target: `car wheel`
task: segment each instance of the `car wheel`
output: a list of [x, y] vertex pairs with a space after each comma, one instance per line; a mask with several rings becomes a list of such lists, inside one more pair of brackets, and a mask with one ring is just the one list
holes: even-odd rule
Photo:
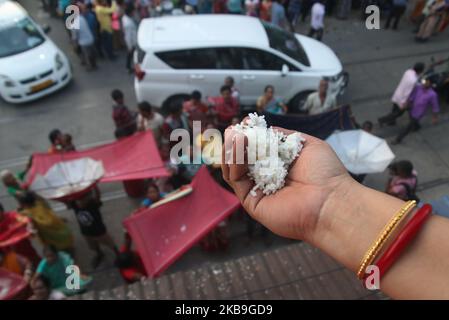
[[165, 116], [169, 114], [170, 110], [173, 106], [182, 106], [183, 103], [191, 97], [187, 94], [178, 94], [168, 98], [163, 104], [161, 108], [160, 112]]
[[302, 110], [303, 105], [304, 105], [309, 94], [313, 92], [314, 91], [304, 91], [299, 93], [292, 98], [288, 104], [289, 112], [290, 113], [304, 113]]

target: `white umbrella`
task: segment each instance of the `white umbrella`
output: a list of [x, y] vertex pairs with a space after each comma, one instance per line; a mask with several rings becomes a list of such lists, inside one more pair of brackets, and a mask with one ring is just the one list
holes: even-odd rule
[[354, 174], [366, 174], [383, 172], [393, 160], [395, 156], [385, 140], [368, 133], [362, 130], [351, 130], [345, 131], [336, 132], [326, 139], [338, 156], [348, 171]]
[[30, 187], [30, 189], [34, 191], [44, 198], [49, 199], [59, 199], [83, 192], [95, 184], [104, 174], [104, 170], [102, 162], [87, 157], [74, 160], [59, 162], [52, 166], [43, 176], [39, 174], [36, 176]]

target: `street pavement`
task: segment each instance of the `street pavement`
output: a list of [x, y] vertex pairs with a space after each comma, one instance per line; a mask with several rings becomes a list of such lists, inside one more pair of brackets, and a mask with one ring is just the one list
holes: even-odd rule
[[[49, 145], [47, 135], [52, 128], [59, 128], [71, 134], [77, 147], [81, 149], [113, 141], [113, 124], [111, 116], [110, 90], [117, 88], [124, 92], [126, 104], [135, 110], [136, 102], [133, 87], [133, 78], [125, 71], [125, 52], [121, 53], [118, 60], [114, 62], [99, 60], [99, 71], [87, 72], [82, 68], [72, 49], [60, 19], [50, 18], [39, 8], [40, 0], [19, 0], [38, 22], [52, 26], [50, 36], [68, 56], [74, 66], [74, 80], [65, 90], [26, 105], [10, 105], [0, 100], [0, 170], [8, 168], [14, 171], [22, 170], [28, 158], [33, 152], [46, 151]], [[429, 63], [432, 56], [436, 58], [447, 58], [449, 54], [449, 31], [435, 37], [425, 44], [415, 43], [413, 39], [412, 26], [403, 18], [399, 30], [367, 30], [356, 13], [349, 19], [343, 21], [330, 18], [326, 20], [326, 30], [323, 40], [337, 53], [350, 77], [350, 84], [341, 101], [351, 104], [354, 115], [359, 123], [369, 120], [375, 123], [375, 134], [391, 140], [407, 122], [406, 116], [399, 120], [397, 127], [378, 128], [376, 121], [378, 117], [390, 111], [391, 106], [390, 97], [404, 71], [418, 61]], [[449, 194], [449, 118], [447, 105], [442, 105], [443, 113], [439, 124], [432, 126], [428, 117], [424, 120], [422, 130], [407, 137], [402, 144], [392, 148], [398, 159], [410, 159], [419, 173], [419, 195], [422, 200], [430, 200]], [[248, 244], [245, 234], [245, 224], [242, 216], [238, 215], [231, 219], [231, 245], [228, 252], [212, 254], [202, 252], [197, 245], [168, 269], [167, 273], [187, 269], [206, 263], [223, 261], [263, 250], [267, 247], [260, 237]], [[95, 276], [94, 287], [98, 289], [116, 286], [122, 282], [113, 265], [113, 255], [108, 252], [106, 261], [95, 271], [91, 270], [90, 263], [92, 255], [78, 231], [78, 227], [73, 213], [64, 209], [60, 204], [53, 204], [59, 214], [67, 220], [76, 236], [77, 261], [83, 270]], [[131, 199], [126, 196], [120, 183], [101, 184], [104, 203], [102, 210], [107, 227], [116, 242], [121, 245], [123, 236], [122, 220], [139, 205], [139, 200]], [[384, 190], [388, 173], [369, 175], [364, 184], [379, 190]], [[0, 200], [7, 209], [14, 209], [15, 200], [7, 196], [4, 187], [0, 185]], [[271, 247], [284, 245], [292, 241], [270, 235]], [[303, 23], [296, 29], [302, 33], [307, 33], [308, 25]]]

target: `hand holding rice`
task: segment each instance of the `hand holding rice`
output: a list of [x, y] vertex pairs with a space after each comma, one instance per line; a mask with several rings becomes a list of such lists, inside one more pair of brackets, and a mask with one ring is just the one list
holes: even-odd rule
[[263, 116], [259, 116], [255, 113], [249, 115], [249, 119], [244, 120], [243, 122], [232, 127], [232, 131], [243, 134], [248, 138], [247, 153], [247, 157], [249, 173], [250, 178], [254, 181], [255, 185], [251, 191], [251, 195], [254, 196], [259, 188], [265, 195], [273, 194], [284, 186], [289, 166], [297, 157], [302, 149], [305, 139], [298, 133], [287, 135], [279, 131], [275, 130], [271, 127], [267, 128], [267, 124]]

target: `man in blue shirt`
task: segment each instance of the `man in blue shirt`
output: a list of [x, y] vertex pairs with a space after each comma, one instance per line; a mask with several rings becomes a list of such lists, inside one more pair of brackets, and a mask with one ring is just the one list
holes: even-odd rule
[[79, 17], [79, 29], [72, 29], [72, 39], [79, 47], [81, 52], [80, 56], [82, 63], [87, 66], [87, 70], [90, 71], [97, 68], [94, 47], [95, 39], [90, 28], [87, 20], [84, 15], [86, 11], [85, 4], [80, 4], [79, 6], [81, 14]]

